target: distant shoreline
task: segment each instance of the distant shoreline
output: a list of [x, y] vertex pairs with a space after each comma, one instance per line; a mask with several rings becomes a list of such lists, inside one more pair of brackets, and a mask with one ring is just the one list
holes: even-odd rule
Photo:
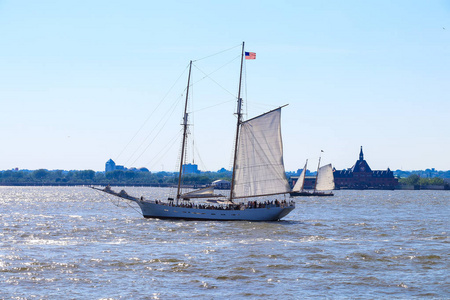
[[[94, 184], [68, 183], [47, 183], [43, 184], [33, 183], [13, 183], [9, 184], [1, 183], [0, 186], [5, 187], [68, 187], [78, 187], [101, 186], [107, 186], [104, 184], [100, 184], [92, 183]], [[414, 190], [423, 190], [446, 191], [450, 191], [450, 188], [446, 188], [446, 186], [412, 186], [398, 185], [394, 190], [403, 190], [407, 191]], [[176, 188], [176, 185], [170, 184], [138, 184], [114, 183], [110, 185], [113, 187], [157, 187]], [[368, 189], [335, 189], [338, 190], [348, 190], [371, 191], [391, 191], [393, 190], [382, 189], [378, 189], [370, 188]], [[197, 188], [196, 186], [190, 185], [186, 185], [182, 188]]]

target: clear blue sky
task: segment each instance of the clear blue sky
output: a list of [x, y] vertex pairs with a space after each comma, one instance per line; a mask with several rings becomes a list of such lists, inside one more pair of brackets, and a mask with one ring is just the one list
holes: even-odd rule
[[[338, 169], [351, 167], [358, 157], [360, 145], [364, 147], [365, 157], [372, 169], [450, 169], [450, 1], [384, 1], [164, 1], [16, 1], [0, 0], [0, 141], [0, 169], [85, 169], [102, 170], [109, 157], [128, 167], [146, 167], [154, 171], [175, 170], [180, 140], [172, 140], [180, 129], [182, 108], [171, 104], [180, 100], [187, 77], [186, 70], [189, 60], [202, 58], [246, 42], [246, 51], [257, 52], [257, 60], [246, 62], [244, 98], [249, 117], [284, 104], [282, 120], [286, 170], [297, 170], [308, 158], [312, 169], [323, 149], [323, 163], [332, 163]], [[195, 147], [201, 155], [193, 161], [203, 170], [229, 169], [235, 120], [233, 95], [237, 94], [238, 62], [234, 59], [241, 52], [238, 47], [219, 56], [197, 62], [192, 74], [199, 84], [193, 86], [193, 110]], [[198, 68], [209, 73], [225, 61], [232, 62], [216, 73], [214, 79], [220, 86], [208, 79], [203, 80]]]

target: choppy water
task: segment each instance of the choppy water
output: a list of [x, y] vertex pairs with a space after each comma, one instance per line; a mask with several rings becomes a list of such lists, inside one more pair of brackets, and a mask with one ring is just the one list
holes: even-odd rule
[[[186, 298], [213, 299], [280, 299], [321, 298], [450, 298], [449, 220], [450, 212], [450, 193], [443, 191], [337, 191], [332, 198], [296, 198], [297, 208], [281, 222], [245, 222], [179, 221], [144, 219], [131, 207], [121, 201], [117, 207], [101, 194], [84, 187], [0, 187], [0, 299], [182, 299]], [[150, 188], [129, 188], [136, 193], [163, 195], [167, 190]]]

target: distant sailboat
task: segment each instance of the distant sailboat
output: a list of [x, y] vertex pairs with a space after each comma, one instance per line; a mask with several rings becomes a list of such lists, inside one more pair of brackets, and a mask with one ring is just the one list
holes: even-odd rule
[[[331, 196], [335, 195], [331, 192], [335, 187], [332, 165], [330, 164], [320, 167], [320, 162], [321, 158], [319, 156], [319, 160], [314, 190], [312, 191], [308, 191], [304, 190], [304, 184], [307, 165], [307, 160], [305, 166], [302, 171], [299, 177], [290, 194], [291, 197], [300, 196]], [[330, 191], [329, 193], [325, 193], [324, 191]]]
[[307, 163], [308, 161], [307, 159], [304, 167], [290, 194], [291, 194], [292, 197], [293, 195], [298, 196], [304, 192], [304, 185], [307, 167]]
[[[187, 136], [188, 118], [187, 108], [192, 61], [190, 63], [183, 122], [183, 139], [176, 199], [168, 198], [168, 201], [150, 200], [129, 196], [124, 190], [117, 194], [109, 186], [103, 189], [93, 187], [94, 189], [135, 202], [140, 206], [143, 216], [147, 218], [162, 218], [208, 220], [238, 220], [261, 221], [274, 221], [283, 218], [295, 208], [295, 202], [275, 199], [262, 202], [250, 201], [237, 203], [238, 199], [288, 194], [291, 190], [286, 177], [283, 161], [283, 151], [281, 135], [281, 107], [243, 122], [241, 110], [242, 101], [240, 97], [243, 61], [244, 57], [244, 42], [242, 46], [240, 76], [238, 98], [236, 139], [235, 146], [231, 187], [229, 199], [219, 195], [215, 195], [212, 187], [181, 194], [182, 168]], [[191, 199], [201, 198], [204, 202], [192, 202]]]
[[[333, 172], [331, 163], [326, 165], [321, 167], [320, 167], [317, 172], [316, 183], [315, 190], [313, 191], [313, 195], [315, 193], [317, 197], [318, 196], [333, 196], [333, 193], [331, 192], [335, 187]], [[331, 191], [328, 193], [324, 193], [324, 191]]]

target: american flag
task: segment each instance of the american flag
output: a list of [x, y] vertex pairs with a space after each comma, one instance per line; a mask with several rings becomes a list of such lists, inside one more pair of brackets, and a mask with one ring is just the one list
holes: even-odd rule
[[256, 59], [256, 53], [252, 52], [245, 52], [245, 59]]

